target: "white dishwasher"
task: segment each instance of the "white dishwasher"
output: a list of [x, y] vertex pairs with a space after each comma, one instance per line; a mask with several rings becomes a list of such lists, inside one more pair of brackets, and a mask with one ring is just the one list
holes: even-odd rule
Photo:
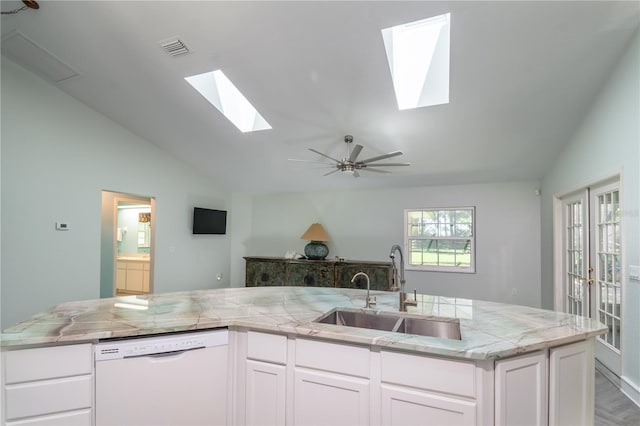
[[96, 425], [122, 426], [127, 425], [214, 425], [226, 423], [228, 384], [228, 329], [218, 329], [204, 332], [189, 332], [151, 337], [106, 341], [97, 343], [95, 357], [95, 399]]

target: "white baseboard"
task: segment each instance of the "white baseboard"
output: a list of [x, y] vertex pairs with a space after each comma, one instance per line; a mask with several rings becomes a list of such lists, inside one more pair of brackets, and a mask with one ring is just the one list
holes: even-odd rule
[[633, 402], [640, 408], [640, 386], [639, 386], [632, 382], [626, 377], [623, 375], [621, 378], [621, 391]]

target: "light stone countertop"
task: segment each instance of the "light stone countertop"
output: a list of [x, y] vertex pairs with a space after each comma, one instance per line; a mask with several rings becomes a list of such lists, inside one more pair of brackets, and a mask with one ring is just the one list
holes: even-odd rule
[[[365, 290], [304, 287], [257, 287], [252, 288], [229, 288], [88, 300], [64, 303], [4, 330], [0, 336], [0, 345], [5, 349], [35, 345], [40, 346], [70, 342], [95, 342], [100, 339], [138, 336], [230, 326], [302, 336], [310, 336], [338, 341], [430, 354], [480, 360], [500, 358], [587, 339], [603, 333], [608, 329], [597, 321], [584, 317], [523, 306], [439, 296], [417, 295], [418, 306], [408, 308], [408, 313], [460, 319], [462, 340], [454, 340], [316, 323], [312, 321], [335, 307], [364, 308]], [[374, 291], [378, 303], [373, 310], [398, 312], [398, 293]]]

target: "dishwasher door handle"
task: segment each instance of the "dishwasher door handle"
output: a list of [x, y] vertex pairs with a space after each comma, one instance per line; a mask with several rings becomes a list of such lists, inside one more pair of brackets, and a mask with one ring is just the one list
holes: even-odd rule
[[166, 360], [168, 361], [174, 358], [176, 359], [181, 357], [185, 353], [201, 349], [205, 349], [205, 347], [195, 347], [192, 348], [181, 350], [148, 354], [129, 357], [125, 357], [124, 359], [146, 358], [150, 358], [152, 361], [155, 360], [159, 361], [162, 360]]

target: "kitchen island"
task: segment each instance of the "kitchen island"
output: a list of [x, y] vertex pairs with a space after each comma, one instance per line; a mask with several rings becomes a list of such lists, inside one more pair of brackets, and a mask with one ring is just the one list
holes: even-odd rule
[[[259, 287], [255, 288], [233, 288], [126, 297], [64, 303], [4, 330], [0, 338], [3, 352], [72, 345], [93, 345], [102, 340], [227, 327], [230, 331], [229, 384], [228, 424], [247, 424], [273, 421], [277, 423], [299, 424], [340, 422], [370, 424], [416, 421], [426, 415], [436, 424], [506, 424], [528, 419], [540, 423], [561, 424], [573, 418], [586, 424], [593, 423], [593, 339], [607, 329], [599, 322], [586, 318], [528, 307], [465, 299], [417, 295], [417, 306], [409, 308], [409, 313], [460, 321], [461, 340], [455, 340], [317, 323], [315, 319], [336, 307], [363, 309], [366, 292], [361, 290], [305, 287]], [[398, 293], [372, 292], [377, 301], [375, 311], [398, 311]], [[323, 399], [339, 405], [332, 410], [321, 409]]]

